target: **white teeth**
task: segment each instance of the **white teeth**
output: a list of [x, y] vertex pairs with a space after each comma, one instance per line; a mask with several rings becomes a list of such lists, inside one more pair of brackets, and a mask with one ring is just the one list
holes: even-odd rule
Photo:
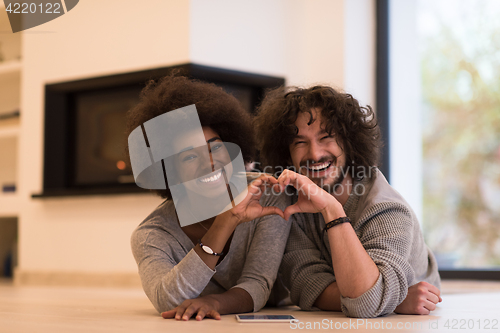
[[308, 168], [311, 170], [320, 170], [325, 168], [330, 165], [330, 162], [326, 162], [319, 165], [311, 166]]
[[217, 180], [221, 177], [222, 173], [222, 172], [220, 169], [216, 174], [210, 177], [207, 177], [199, 179], [200, 181], [204, 183], [213, 182]]

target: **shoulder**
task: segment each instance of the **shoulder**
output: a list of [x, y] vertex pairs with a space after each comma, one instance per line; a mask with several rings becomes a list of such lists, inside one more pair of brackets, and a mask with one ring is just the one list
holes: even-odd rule
[[376, 205], [382, 203], [389, 203], [400, 204], [404, 206], [410, 206], [408, 204], [398, 191], [396, 191], [387, 181], [383, 174], [377, 169], [375, 169], [371, 177], [366, 179], [366, 181], [361, 181], [354, 190], [358, 192], [358, 194], [362, 194], [360, 200], [360, 204], [369, 205]]
[[175, 208], [172, 200], [165, 200], [138, 225], [134, 232], [136, 232], [154, 229], [163, 229], [167, 231], [171, 229], [177, 224], [176, 221]]
[[177, 235], [181, 230], [176, 221], [175, 209], [172, 200], [166, 200], [161, 204], [150, 214], [145, 218], [133, 232], [131, 236], [131, 243], [133, 253], [140, 253], [146, 244], [153, 243], [172, 244], [172, 241], [178, 238]]
[[402, 196], [387, 181], [382, 173], [377, 168], [376, 171], [370, 178], [357, 183], [353, 190], [359, 198], [355, 214], [356, 224], [362, 224], [374, 219], [379, 223], [395, 226], [399, 225], [408, 227], [413, 225], [418, 222], [415, 214], [410, 206]]

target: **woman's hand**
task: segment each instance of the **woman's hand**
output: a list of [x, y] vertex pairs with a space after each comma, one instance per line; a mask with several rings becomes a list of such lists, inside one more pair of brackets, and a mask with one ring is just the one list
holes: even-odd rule
[[161, 314], [164, 319], [173, 319], [187, 321], [196, 313], [196, 320], [200, 321], [205, 318], [212, 318], [220, 321], [221, 317], [219, 311], [219, 302], [214, 298], [209, 295], [207, 296], [201, 297], [194, 299], [190, 299], [185, 301], [175, 308], [171, 310], [164, 312]]
[[[218, 215], [215, 219], [210, 227], [201, 239], [203, 244], [209, 246], [213, 252], [219, 253], [223, 252], [227, 242], [233, 233], [235, 229], [239, 224], [250, 221], [263, 216], [275, 214], [284, 217], [283, 211], [277, 207], [269, 206], [264, 207], [260, 204], [260, 200], [265, 190], [270, 189], [273, 185], [277, 185], [277, 181], [274, 177], [265, 174], [254, 180], [248, 187], [246, 191], [239, 194], [243, 199], [236, 206]], [[195, 246], [195, 250], [208, 267], [214, 269], [219, 260], [219, 257], [208, 254], [199, 246]]]
[[440, 296], [440, 292], [438, 288], [424, 281], [423, 281], [409, 287], [407, 296], [403, 302], [398, 306], [396, 308], [394, 312], [401, 314], [409, 314], [428, 315], [432, 311], [436, 309], [436, 304], [442, 301]]
[[272, 186], [277, 185], [278, 183], [277, 179], [270, 175], [264, 174], [250, 183], [247, 189], [248, 190], [247, 194], [243, 200], [229, 211], [236, 220], [237, 224], [250, 221], [263, 216], [276, 214], [284, 218], [284, 212], [277, 207], [269, 206], [264, 207], [260, 204], [260, 200], [264, 192], [272, 190]]

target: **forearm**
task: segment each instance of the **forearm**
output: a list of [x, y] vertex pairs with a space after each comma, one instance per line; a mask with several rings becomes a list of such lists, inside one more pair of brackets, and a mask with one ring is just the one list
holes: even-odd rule
[[327, 311], [341, 311], [341, 298], [340, 300], [341, 295], [338, 286], [336, 282], [333, 282], [319, 295], [314, 304], [314, 306], [322, 310]]
[[[371, 258], [365, 250], [350, 223], [344, 223], [329, 229], [327, 233], [331, 251], [332, 261], [332, 265], [335, 272], [336, 280], [340, 294], [346, 297], [355, 298], [360, 296], [371, 288], [377, 280], [379, 275], [379, 270]], [[325, 221], [330, 221], [345, 215], [343, 208], [337, 206], [323, 213]]]
[[[232, 214], [228, 211], [217, 216], [211, 227], [206, 233], [201, 240], [203, 244], [209, 246], [214, 252], [218, 253], [222, 252], [227, 242], [237, 226], [237, 222], [232, 218]], [[209, 267], [214, 270], [217, 264], [219, 258], [220, 257], [208, 254], [202, 250], [200, 246], [197, 243], [194, 250], [205, 263]]]
[[280, 269], [284, 283], [290, 291], [290, 297], [292, 302], [304, 310], [312, 310], [315, 306], [315, 302], [323, 291], [331, 284], [336, 281], [331, 262], [329, 259], [322, 258], [318, 245], [313, 242], [305, 233], [303, 227], [308, 221], [304, 220], [302, 216], [298, 216], [292, 223], [290, 233]]
[[166, 311], [174, 308], [187, 299], [197, 298], [207, 285], [215, 273], [214, 271], [204, 264], [200, 257], [192, 250], [176, 265], [171, 267], [164, 262], [160, 262], [156, 257], [149, 258], [145, 258], [145, 262], [141, 263], [139, 267], [142, 283], [144, 290], [155, 307], [160, 312]]
[[220, 314], [241, 313], [253, 311], [253, 300], [249, 293], [243, 289], [235, 287], [221, 294], [213, 294], [205, 297], [210, 297], [217, 301], [218, 306]]

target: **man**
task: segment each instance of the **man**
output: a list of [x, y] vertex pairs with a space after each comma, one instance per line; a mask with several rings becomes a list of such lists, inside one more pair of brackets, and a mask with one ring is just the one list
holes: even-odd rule
[[259, 109], [256, 121], [257, 135], [264, 160], [277, 171], [284, 166], [293, 165], [294, 171], [286, 168], [278, 178], [281, 191], [288, 191], [290, 185], [296, 188], [291, 203], [284, 212], [286, 220], [294, 214], [290, 236], [280, 270], [293, 302], [305, 310], [315, 309], [341, 311], [352, 317], [375, 317], [393, 312], [409, 314], [429, 314], [441, 300], [439, 293], [440, 280], [435, 259], [425, 244], [416, 216], [404, 199], [389, 185], [380, 171], [376, 168], [380, 145], [380, 133], [374, 113], [370, 107], [361, 107], [352, 96], [325, 86], [316, 86], [308, 89], [292, 88], [280, 88], [269, 93]]

